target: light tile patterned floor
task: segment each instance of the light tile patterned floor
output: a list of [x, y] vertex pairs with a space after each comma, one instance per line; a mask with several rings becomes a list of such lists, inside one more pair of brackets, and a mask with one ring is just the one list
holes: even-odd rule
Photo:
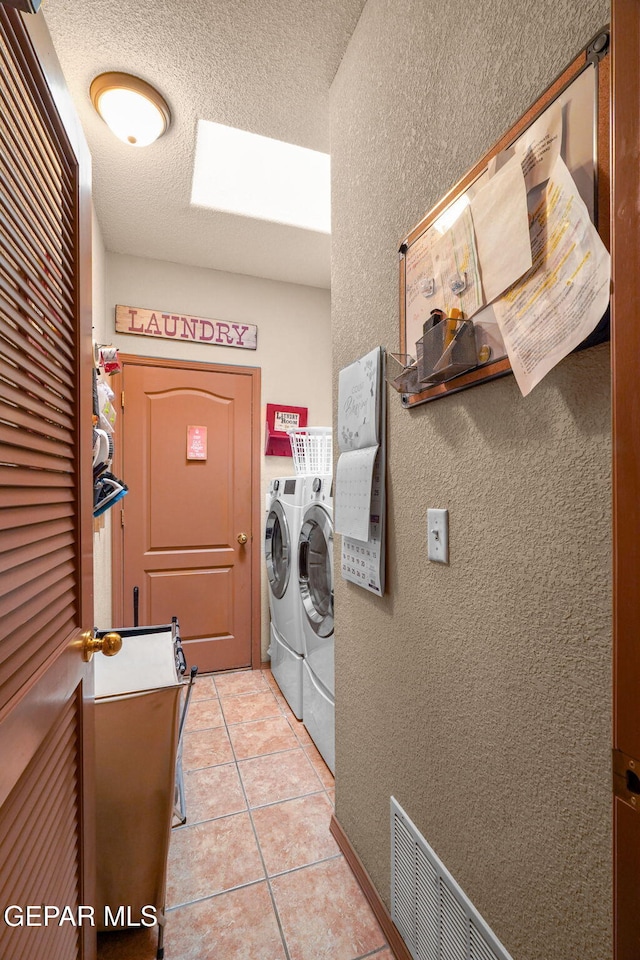
[[[166, 960], [387, 960], [394, 960], [382, 931], [328, 829], [334, 801], [334, 780], [301, 722], [296, 721], [269, 670], [229, 673], [197, 678], [185, 730], [183, 757], [188, 823], [172, 831], [167, 886]], [[154, 960], [157, 938], [154, 930], [100, 934], [98, 960]]]

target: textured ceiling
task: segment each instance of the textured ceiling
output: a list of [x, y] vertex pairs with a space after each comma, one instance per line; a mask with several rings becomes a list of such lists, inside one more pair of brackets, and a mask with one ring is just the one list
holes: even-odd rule
[[[217, 0], [163, 0], [139, 4], [126, 0], [95, 0], [80, 4], [75, 0], [45, 0], [42, 8], [93, 156], [94, 201], [107, 250], [328, 288], [330, 279], [330, 236], [189, 206], [197, 119], [206, 119], [329, 153], [329, 88], [366, 0], [241, 0], [233, 5]], [[132, 149], [116, 139], [93, 110], [88, 93], [92, 77], [109, 69], [136, 73], [159, 89], [169, 104], [174, 122], [166, 135], [148, 148]]]

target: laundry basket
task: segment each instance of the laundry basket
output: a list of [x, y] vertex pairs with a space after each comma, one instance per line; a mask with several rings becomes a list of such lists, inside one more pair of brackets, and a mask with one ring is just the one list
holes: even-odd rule
[[296, 475], [326, 475], [332, 473], [333, 455], [332, 427], [307, 427], [288, 431], [291, 443], [291, 447]]

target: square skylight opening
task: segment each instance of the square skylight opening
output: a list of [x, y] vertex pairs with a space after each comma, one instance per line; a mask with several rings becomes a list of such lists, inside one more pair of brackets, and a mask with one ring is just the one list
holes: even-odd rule
[[199, 119], [192, 187], [191, 204], [215, 210], [279, 223], [324, 233], [331, 232], [330, 187], [330, 158], [327, 154], [209, 121]]

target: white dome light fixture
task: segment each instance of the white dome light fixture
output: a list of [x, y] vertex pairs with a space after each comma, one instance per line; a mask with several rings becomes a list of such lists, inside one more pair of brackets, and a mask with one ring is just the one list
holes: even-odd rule
[[166, 132], [171, 122], [170, 110], [166, 102], [157, 90], [145, 81], [130, 74], [118, 72], [106, 72], [96, 77], [92, 82], [90, 88], [90, 96], [95, 109], [116, 136], [125, 143], [138, 147], [146, 146], [152, 143]]

